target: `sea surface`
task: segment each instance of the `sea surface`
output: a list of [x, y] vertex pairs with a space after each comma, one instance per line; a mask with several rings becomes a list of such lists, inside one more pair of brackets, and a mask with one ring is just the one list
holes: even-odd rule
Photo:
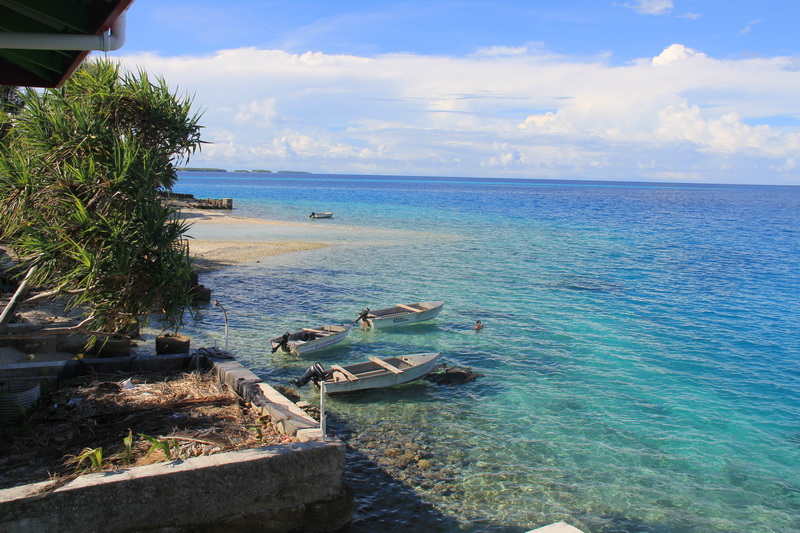
[[[344, 364], [375, 356], [439, 350], [448, 366], [468, 367], [482, 376], [467, 384], [447, 386], [420, 381], [391, 389], [328, 398], [329, 429], [348, 444], [348, 481], [357, 498], [353, 531], [524, 531], [563, 519], [587, 532], [800, 532], [800, 187], [371, 176], [182, 172], [174, 190], [204, 198], [233, 198], [235, 215], [298, 223], [291, 225], [194, 226], [188, 233], [198, 239], [287, 241], [302, 240], [331, 244], [317, 250], [277, 256], [203, 275], [201, 280], [225, 308], [229, 323], [227, 340], [221, 308], [208, 304], [187, 317], [184, 330], [196, 346], [228, 343], [241, 362], [272, 385], [285, 385], [314, 362]], [[344, 344], [306, 359], [270, 353], [268, 339], [304, 327], [352, 321], [362, 309], [431, 300], [446, 300], [443, 312], [431, 323], [375, 332], [354, 329]], [[311, 385], [300, 390], [304, 400], [317, 404], [319, 393]], [[334, 219], [310, 220], [312, 211], [334, 211]], [[477, 319], [486, 325], [481, 332], [472, 331]]]

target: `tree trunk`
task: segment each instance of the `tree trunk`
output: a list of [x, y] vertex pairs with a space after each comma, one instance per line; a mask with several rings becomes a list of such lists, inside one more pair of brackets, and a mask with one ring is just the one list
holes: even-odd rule
[[0, 316], [0, 333], [4, 332], [8, 323], [16, 310], [28, 292], [29, 284], [29, 280], [36, 271], [36, 267], [34, 265], [27, 273], [24, 279]]

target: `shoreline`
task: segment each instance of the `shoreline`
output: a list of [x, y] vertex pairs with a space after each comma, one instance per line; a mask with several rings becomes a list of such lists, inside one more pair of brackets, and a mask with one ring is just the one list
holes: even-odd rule
[[252, 263], [258, 263], [262, 258], [300, 251], [309, 251], [329, 246], [330, 244], [297, 241], [287, 242], [230, 241], [195, 240], [189, 239], [189, 254], [192, 259], [195, 270], [200, 274], [216, 271], [227, 267]]
[[[301, 251], [310, 251], [332, 245], [327, 243], [294, 240], [285, 242], [259, 241], [231, 241], [188, 238], [189, 254], [196, 272], [201, 275], [233, 266], [257, 263], [263, 258]], [[236, 216], [229, 211], [221, 210], [212, 211], [199, 209], [181, 208], [181, 217], [194, 224], [228, 226], [242, 224], [301, 226], [308, 224], [276, 221]], [[59, 351], [38, 353], [32, 358], [28, 353], [12, 347], [1, 346], [0, 351], [0, 366], [16, 364], [51, 362], [72, 359], [76, 354]], [[58, 320], [64, 311], [59, 306], [46, 302], [41, 302], [33, 307], [18, 312], [40, 323], [51, 323]]]
[[[254, 240], [250, 241], [231, 241], [188, 238], [189, 254], [198, 273], [206, 273], [233, 266], [257, 262], [262, 258], [300, 251], [309, 251], [330, 246], [328, 243], [301, 241], [297, 240], [284, 242]], [[277, 221], [237, 216], [226, 210], [209, 210], [182, 208], [180, 212], [182, 218], [193, 225], [272, 225], [305, 227], [309, 224]]]

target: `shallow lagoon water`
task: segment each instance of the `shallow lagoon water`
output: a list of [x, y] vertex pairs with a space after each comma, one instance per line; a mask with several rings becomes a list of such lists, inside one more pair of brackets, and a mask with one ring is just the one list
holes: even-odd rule
[[[233, 197], [236, 215], [304, 223], [300, 226], [230, 226], [223, 235], [207, 234], [200, 224], [188, 232], [199, 239], [261, 240], [308, 240], [331, 243], [331, 247], [279, 256], [205, 275], [201, 280], [229, 311], [231, 344], [241, 361], [271, 384], [285, 384], [313, 362], [345, 364], [373, 356], [438, 350], [449, 365], [470, 367], [483, 376], [468, 385], [442, 386], [422, 381], [394, 389], [328, 399], [332, 429], [348, 442], [357, 502], [355, 530], [402, 530], [412, 524], [433, 530], [522, 531], [562, 519], [587, 531], [800, 531], [800, 334], [800, 188], [358, 176], [182, 173], [175, 190], [212, 198]], [[308, 360], [270, 354], [267, 339], [298, 327], [351, 321], [362, 308], [441, 298], [448, 303], [438, 318], [429, 324], [376, 332], [354, 331], [343, 345]], [[222, 343], [223, 322], [218, 307], [199, 308], [186, 326], [196, 345]], [[308, 213], [334, 210], [336, 218], [310, 221]], [[478, 318], [487, 326], [478, 334], [470, 329]], [[305, 388], [306, 400], [318, 401], [316, 390]], [[415, 460], [397, 462], [410, 449]]]

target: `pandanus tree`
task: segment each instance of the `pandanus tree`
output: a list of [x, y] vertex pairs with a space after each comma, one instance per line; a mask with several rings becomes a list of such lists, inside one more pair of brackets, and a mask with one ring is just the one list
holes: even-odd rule
[[[162, 202], [161, 192], [171, 189], [176, 179], [175, 166], [185, 163], [200, 146], [199, 116], [191, 112], [192, 98], [175, 96], [161, 78], [153, 81], [143, 72], [125, 74], [118, 65], [104, 60], [84, 64], [61, 88], [38, 92], [29, 88], [22, 92], [22, 106], [0, 146], [0, 241], [9, 246], [27, 273], [26, 284], [47, 289], [43, 295], [65, 297], [69, 307], [80, 309], [84, 313], [80, 328], [95, 333], [114, 333], [155, 312], [162, 314], [164, 330], [177, 330], [190, 299], [188, 292], [191, 266], [183, 236], [189, 227], [173, 208]], [[17, 302], [3, 312], [6, 321]]]
[[11, 126], [13, 116], [19, 113], [22, 107], [22, 102], [21, 95], [18, 88], [13, 86], [0, 86], [0, 143], [2, 143], [5, 136]]

